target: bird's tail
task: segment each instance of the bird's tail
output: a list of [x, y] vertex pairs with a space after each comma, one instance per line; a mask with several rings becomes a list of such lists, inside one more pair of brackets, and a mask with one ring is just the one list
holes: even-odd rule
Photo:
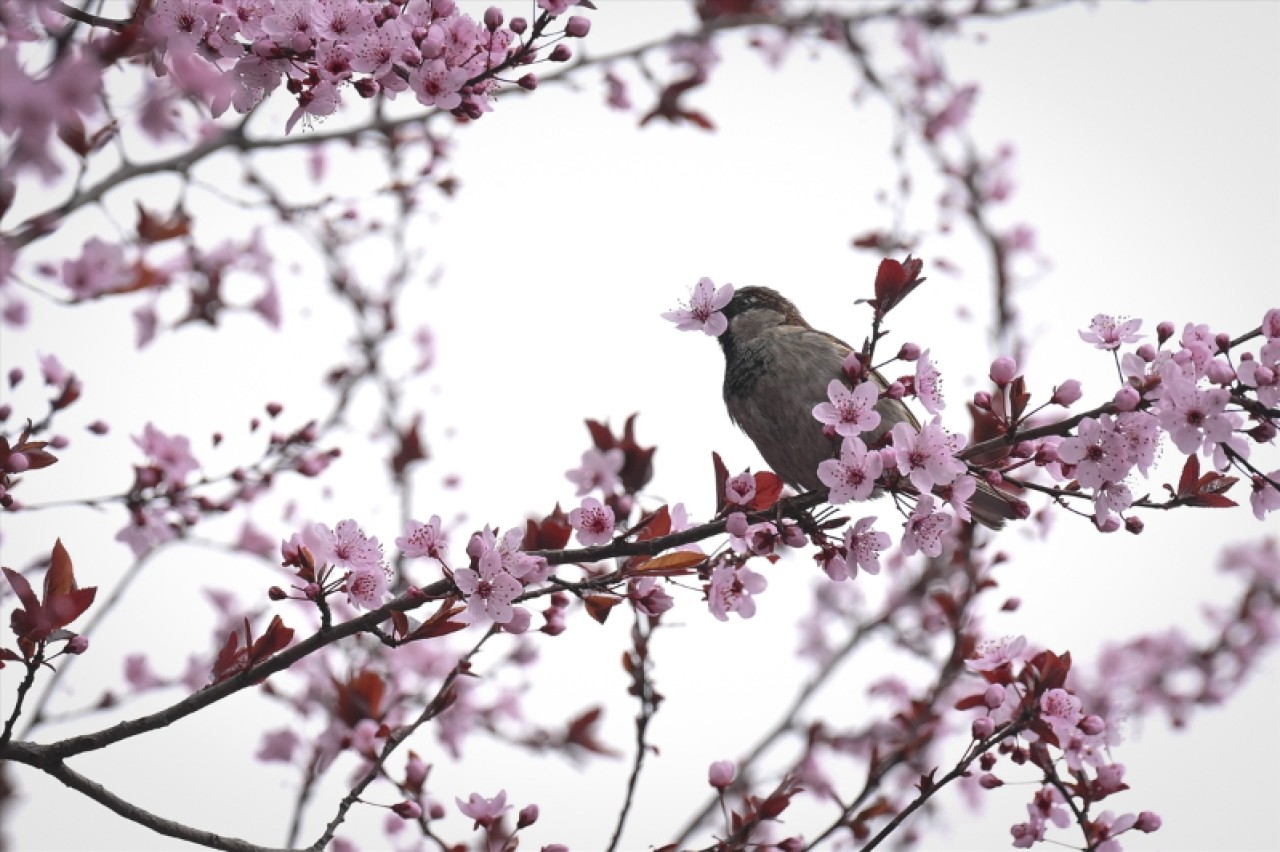
[[1021, 501], [1014, 497], [1004, 494], [985, 482], [979, 480], [974, 494], [969, 503], [969, 509], [975, 521], [992, 530], [1000, 530], [1007, 520], [1022, 518], [1020, 511], [1022, 507]]

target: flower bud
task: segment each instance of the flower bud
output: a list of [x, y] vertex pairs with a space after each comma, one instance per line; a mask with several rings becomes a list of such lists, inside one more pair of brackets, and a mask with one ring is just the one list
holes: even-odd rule
[[1149, 343], [1146, 343], [1139, 346], [1135, 353], [1145, 362], [1150, 363], [1156, 358], [1156, 348]]
[[1079, 724], [1079, 727], [1086, 735], [1095, 736], [1102, 733], [1106, 728], [1106, 723], [1101, 717], [1095, 714], [1090, 714], [1082, 719]]
[[726, 523], [726, 531], [732, 535], [740, 538], [745, 536], [749, 528], [749, 523], [744, 513], [740, 512], [733, 512], [728, 517]]
[[1030, 458], [1036, 453], [1036, 446], [1033, 441], [1024, 440], [1020, 440], [1011, 451], [1012, 455], [1018, 458]]
[[1055, 387], [1051, 402], [1063, 407], [1068, 407], [1078, 401], [1082, 396], [1082, 391], [1081, 384], [1078, 380], [1072, 379], [1068, 379], [1059, 386]]
[[538, 85], [538, 79], [536, 75], [532, 73], [527, 73], [517, 80], [517, 83], [520, 87], [528, 91], [532, 91], [536, 89]]
[[4, 404], [0, 404], [0, 422], [8, 419], [12, 412], [12, 407], [6, 403]]
[[995, 359], [991, 364], [988, 377], [1000, 387], [1005, 387], [1017, 376], [1017, 365], [1015, 360], [1004, 355]]
[[1095, 521], [1095, 526], [1100, 532], [1107, 533], [1111, 533], [1117, 531], [1120, 527], [1122, 522], [1118, 516], [1110, 515], [1104, 520], [1100, 522]]
[[280, 601], [287, 598], [287, 594], [280, 586], [273, 586], [269, 588], [268, 593], [269, 599], [273, 601]]
[[24, 374], [21, 368], [15, 367], [8, 372], [8, 380], [11, 389], [16, 386], [22, 381]]
[[564, 62], [572, 58], [572, 50], [566, 45], [560, 42], [552, 50], [548, 57], [549, 61], [556, 62]]
[[1210, 382], [1223, 386], [1228, 386], [1235, 379], [1236, 374], [1229, 364], [1220, 359], [1214, 359], [1207, 364], [1206, 375]]
[[509, 29], [517, 35], [521, 35], [527, 30], [528, 24], [527, 20], [522, 17], [513, 17], [509, 24]]
[[736, 767], [733, 761], [724, 760], [711, 763], [709, 769], [709, 784], [718, 790], [724, 790], [732, 784], [736, 774]]
[[30, 461], [24, 453], [20, 452], [12, 452], [6, 459], [4, 468], [7, 472], [14, 473], [20, 473], [29, 469], [30, 465]]
[[983, 753], [979, 759], [980, 766], [985, 771], [990, 771], [998, 761], [997, 755], [992, 752], [988, 751]]
[[1159, 344], [1161, 345], [1172, 337], [1175, 332], [1175, 328], [1172, 322], [1166, 321], [1159, 323], [1156, 327]]
[[1126, 531], [1136, 535], [1143, 532], [1145, 525], [1141, 518], [1134, 516], [1129, 516], [1124, 518], [1124, 524]]
[[977, 391], [973, 397], [973, 405], [978, 409], [984, 411], [990, 411], [992, 395], [986, 391]]
[[921, 348], [915, 343], [908, 342], [903, 344], [898, 353], [898, 358], [904, 361], [912, 362], [918, 360], [921, 353]]
[[1265, 314], [1261, 326], [1264, 336], [1271, 340], [1280, 339], [1280, 308], [1271, 308]]
[[422, 807], [416, 802], [408, 800], [404, 800], [391, 807], [391, 810], [399, 817], [406, 820], [415, 820], [422, 815]]
[[983, 703], [990, 709], [995, 709], [1000, 707], [1004, 703], [1006, 695], [1004, 686], [1000, 684], [991, 684], [987, 688], [983, 696]]
[[971, 729], [972, 738], [975, 740], [983, 740], [990, 736], [994, 733], [995, 725], [993, 721], [990, 717], [984, 716], [976, 719], [972, 722]]
[[517, 830], [533, 825], [538, 820], [539, 814], [539, 805], [532, 803], [519, 810], [517, 825]]
[[1155, 813], [1148, 811], [1139, 812], [1134, 828], [1145, 833], [1150, 833], [1158, 830], [1162, 824], [1161, 818]]
[[1214, 341], [1218, 351], [1225, 353], [1229, 351], [1231, 347], [1231, 336], [1223, 331], [1215, 335]]
[[569, 18], [565, 28], [565, 36], [572, 38], [583, 38], [589, 33], [591, 24], [590, 20], [583, 16], [576, 15]]
[[985, 789], [995, 789], [1003, 785], [1003, 781], [989, 772], [979, 777], [979, 785]]
[[885, 392], [885, 396], [892, 399], [902, 399], [905, 394], [905, 386], [899, 381], [895, 381], [889, 385]]
[[491, 6], [484, 11], [483, 20], [486, 27], [490, 32], [494, 32], [502, 25], [504, 18], [502, 10], [496, 7]]
[[1120, 412], [1128, 412], [1136, 410], [1141, 399], [1139, 392], [1131, 386], [1126, 385], [1117, 391], [1113, 398], [1113, 403]]
[[82, 635], [75, 635], [69, 639], [64, 647], [64, 651], [68, 654], [73, 655], [79, 655], [85, 653], [89, 646], [89, 642], [88, 638]]

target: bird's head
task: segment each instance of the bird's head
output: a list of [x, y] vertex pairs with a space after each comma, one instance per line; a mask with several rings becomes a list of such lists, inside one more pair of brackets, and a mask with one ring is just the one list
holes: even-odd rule
[[780, 326], [793, 325], [807, 328], [808, 324], [795, 306], [775, 290], [764, 287], [749, 286], [737, 290], [722, 312], [728, 321], [728, 329], [718, 339], [727, 353], [735, 344], [749, 342], [769, 330]]

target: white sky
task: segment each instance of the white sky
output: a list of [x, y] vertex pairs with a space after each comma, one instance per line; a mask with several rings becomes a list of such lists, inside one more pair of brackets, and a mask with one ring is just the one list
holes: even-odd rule
[[[770, 71], [731, 38], [714, 83], [692, 99], [718, 122], [717, 134], [651, 124], [605, 110], [594, 74], [575, 93], [548, 87], [457, 133], [453, 163], [463, 189], [420, 239], [445, 276], [413, 303], [439, 336], [439, 368], [407, 390], [423, 402], [436, 460], [421, 478], [415, 513], [506, 526], [573, 494], [563, 475], [587, 446], [583, 417], [622, 419], [638, 410], [640, 441], [659, 445], [653, 495], [686, 501], [696, 518], [711, 513], [709, 451], [718, 450], [733, 468], [760, 464], [752, 446], [728, 424], [719, 399], [721, 357], [710, 339], [676, 333], [657, 313], [675, 306], [698, 278], [779, 287], [821, 328], [859, 338], [865, 314], [851, 303], [866, 294], [877, 261], [847, 248], [851, 235], [882, 224], [871, 196], [894, 181], [884, 109], [849, 106], [853, 75], [837, 54], [794, 51], [781, 74]], [[1086, 403], [1111, 396], [1110, 362], [1076, 337], [1096, 311], [1209, 325], [1238, 335], [1275, 304], [1280, 263], [1280, 4], [1170, 2], [1079, 7], [984, 26], [951, 43], [952, 76], [983, 84], [973, 128], [983, 145], [1013, 142], [1018, 191], [1004, 216], [1033, 224], [1052, 265], [1018, 302], [1035, 347], [1026, 366], [1037, 398], [1068, 376], [1084, 381]], [[1195, 632], [1203, 602], [1231, 594], [1212, 569], [1220, 545], [1276, 532], [1241, 510], [1149, 516], [1144, 536], [1103, 536], [1065, 517], [1045, 543], [1016, 528], [1005, 535], [1012, 559], [997, 573], [1004, 593], [1022, 597], [1022, 610], [988, 618], [993, 631], [1023, 634], [1088, 666], [1101, 644], [1177, 624]], [[668, 697], [650, 731], [661, 752], [642, 781], [624, 848], [664, 843], [704, 795], [707, 763], [734, 756], [772, 721], [797, 676], [795, 626], [816, 576], [804, 559], [772, 567], [756, 619], [717, 624], [689, 592], [677, 599], [676, 623], [654, 641], [658, 686]], [[289, 350], [247, 322], [230, 326], [237, 349], [218, 349], [219, 363], [242, 378], [232, 400], [212, 393], [183, 357], [210, 342], [201, 330], [134, 357], [131, 330], [113, 306], [66, 312], [39, 305], [29, 334], [5, 333], [2, 362], [34, 373], [33, 350], [55, 351], [86, 380], [90, 405], [114, 406], [112, 444], [131, 460], [128, 438], [149, 418], [168, 431], [232, 431], [270, 398], [301, 418], [314, 394], [291, 377], [329, 354]], [[1126, 835], [1126, 849], [1264, 849], [1274, 842], [1280, 668], [1274, 654], [1227, 709], [1195, 714], [1189, 733], [1171, 734], [1161, 719], [1138, 724], [1118, 754], [1132, 791], [1106, 803], [1117, 810], [1156, 810], [1166, 822], [1157, 835]], [[282, 840], [294, 776], [251, 760], [263, 718], [284, 722], [278, 709], [245, 696], [141, 742], [79, 760], [75, 767], [163, 815], [266, 843]], [[603, 847], [622, 796], [630, 758], [576, 769], [555, 758], [535, 762], [477, 743], [464, 765], [440, 764], [430, 788], [450, 797], [505, 788], [516, 807], [537, 800], [543, 815], [524, 843], [564, 842], [577, 851]], [[162, 562], [103, 634], [77, 672], [82, 698], [115, 680], [119, 654], [143, 646], [172, 669], [207, 635], [207, 608], [175, 606], [205, 583], [257, 595], [265, 575], [187, 548]], [[894, 319], [894, 337], [931, 347], [947, 378], [949, 424], [959, 427], [961, 403], [993, 354], [985, 333], [989, 297], [980, 260], [963, 234], [920, 247], [920, 256], [947, 255], [965, 270], [958, 279], [937, 273]], [[629, 625], [618, 617], [602, 628], [578, 616], [563, 636], [539, 642], [546, 673], [526, 697], [530, 717], [550, 722], [602, 701], [608, 742], [630, 745], [633, 710], [618, 663]], [[25, 803], [8, 822], [15, 849], [166, 849], [172, 846], [26, 770], [16, 772]], [[127, 559], [110, 537], [124, 519], [119, 511], [3, 520], [7, 565], [63, 536], [85, 583], [107, 584]], [[1034, 788], [1018, 785], [988, 796], [982, 816], [965, 815], [955, 794], [944, 794], [954, 833], [929, 835], [924, 849], [1003, 849]], [[683, 3], [605, 3], [593, 16], [592, 50], [604, 51], [690, 21]], [[338, 488], [315, 515], [331, 523], [353, 516], [386, 542], [395, 537], [393, 502]], [[285, 287], [286, 330], [321, 348], [342, 339], [296, 281]], [[64, 463], [49, 471], [46, 497], [110, 491], [118, 457], [100, 472]], [[835, 713], [857, 699], [856, 685], [885, 672], [855, 671], [819, 703]], [[930, 223], [931, 189], [920, 189], [917, 222]], [[820, 824], [797, 807], [785, 828]], [[457, 472], [462, 488], [441, 489], [442, 477]], [[316, 798], [331, 803], [341, 792], [329, 783]], [[81, 235], [49, 251], [72, 254]], [[13, 674], [0, 675], [8, 703]]]

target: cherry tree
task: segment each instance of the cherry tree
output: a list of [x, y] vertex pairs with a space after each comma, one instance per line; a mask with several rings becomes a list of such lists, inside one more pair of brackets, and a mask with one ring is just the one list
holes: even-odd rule
[[[800, 4], [762, 0], [707, 0], [663, 8], [558, 0], [471, 7], [448, 0], [177, 0], [92, 5], [20, 0], [0, 9], [0, 290], [7, 385], [0, 410], [0, 496], [8, 637], [1, 643], [3, 804], [24, 847], [55, 836], [97, 848], [88, 818], [132, 828], [125, 841], [221, 848], [874, 848], [888, 841], [942, 843], [950, 817], [980, 821], [987, 846], [1053, 843], [1108, 852], [1178, 833], [1178, 816], [1134, 780], [1130, 736], [1138, 725], [1199, 729], [1204, 709], [1230, 703], [1273, 660], [1280, 568], [1273, 514], [1280, 508], [1280, 307], [1257, 263], [1220, 263], [1221, 282], [1163, 281], [1195, 298], [1149, 300], [1141, 316], [1067, 297], [1035, 227], [1019, 218], [1014, 146], [982, 130], [983, 83], [952, 67], [982, 36], [1080, 10], [1057, 0]], [[767, 283], [799, 301], [810, 260], [788, 241], [744, 240], [726, 225], [739, 205], [788, 236], [788, 218], [811, 233], [839, 321], [810, 319], [854, 344], [843, 377], [795, 428], [827, 429], [834, 443], [817, 491], [797, 494], [766, 468], [720, 410], [718, 348], [734, 292]], [[832, 139], [741, 169], [732, 196], [700, 196], [683, 184], [742, 136], [767, 135], [787, 109], [820, 114], [837, 142], [860, 120], [882, 159], [859, 186], [804, 185], [766, 200], [758, 190]], [[1064, 539], [1107, 575], [1083, 600], [1041, 587], [1042, 602], [1011, 592]], [[1158, 584], [1205, 584], [1221, 568], [1194, 627], [1162, 614]], [[1218, 564], [1155, 564], [1181, 528], [1208, 531]], [[1156, 613], [1150, 632], [1100, 617], [1090, 601], [1135, 584], [1131, 607]], [[1069, 631], [1006, 630], [1021, 611], [1068, 600]], [[999, 495], [1015, 518], [996, 531], [972, 523], [970, 501], [977, 490]], [[904, 401], [920, 418], [870, 441], [882, 397]], [[459, 224], [470, 181], [502, 186], [476, 223]], [[821, 203], [834, 192], [872, 199], [860, 221]], [[626, 212], [626, 256], [591, 243]], [[795, 281], [749, 281], [757, 257], [773, 256]], [[656, 211], [617, 189], [630, 173], [666, 202]], [[622, 136], [656, 152], [652, 165], [609, 154]], [[647, 281], [654, 255], [679, 255], [680, 278]], [[568, 116], [588, 111], [614, 123], [576, 139]], [[843, 100], [810, 98], [837, 70]], [[442, 296], [453, 287], [474, 294], [466, 310]], [[653, 220], [689, 216], [682, 235]], [[561, 197], [591, 202], [561, 216]]]

